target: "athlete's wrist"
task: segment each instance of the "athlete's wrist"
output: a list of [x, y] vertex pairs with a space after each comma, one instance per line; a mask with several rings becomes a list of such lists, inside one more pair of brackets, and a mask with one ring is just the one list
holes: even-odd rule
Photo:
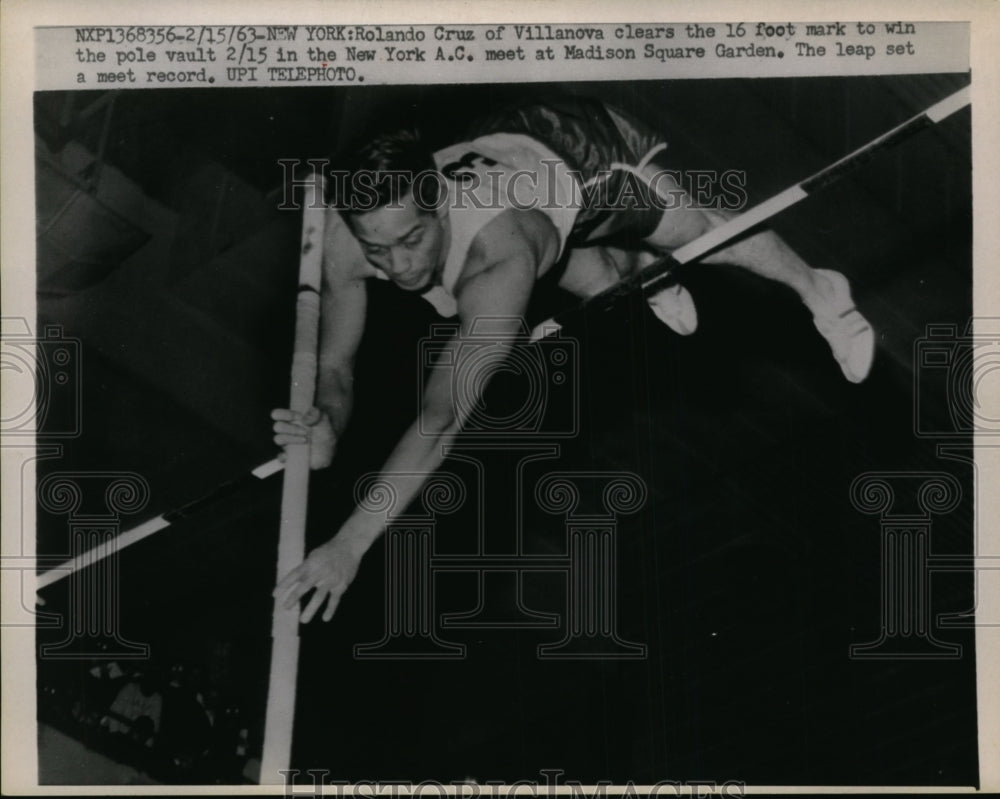
[[377, 518], [356, 508], [354, 513], [345, 521], [337, 535], [343, 545], [359, 557], [363, 556], [382, 532], [383, 523], [381, 517]]

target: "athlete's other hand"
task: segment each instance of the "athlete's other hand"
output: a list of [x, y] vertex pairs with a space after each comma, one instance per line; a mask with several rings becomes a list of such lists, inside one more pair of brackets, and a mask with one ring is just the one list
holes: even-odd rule
[[341, 533], [312, 551], [304, 562], [290, 572], [277, 585], [273, 594], [287, 609], [291, 609], [310, 591], [314, 591], [300, 616], [301, 623], [308, 623], [326, 602], [322, 617], [323, 622], [331, 620], [341, 597], [353, 580], [357, 572], [363, 552], [350, 538]]
[[[283, 448], [293, 444], [310, 444], [310, 468], [315, 470], [328, 467], [332, 462], [335, 450], [336, 436], [329, 415], [314, 406], [303, 414], [289, 409], [276, 409], [272, 411], [271, 418], [274, 422], [273, 427], [275, 444]], [[278, 457], [283, 463], [286, 459], [287, 452], [282, 452]]]

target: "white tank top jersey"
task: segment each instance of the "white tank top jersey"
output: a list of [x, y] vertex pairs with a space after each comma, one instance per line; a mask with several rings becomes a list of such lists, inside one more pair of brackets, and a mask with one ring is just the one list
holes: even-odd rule
[[[559, 236], [559, 257], [563, 252], [580, 207], [581, 193], [575, 184], [575, 178], [563, 160], [537, 140], [522, 134], [497, 133], [452, 145], [434, 154], [435, 163], [445, 177], [448, 194], [446, 201], [451, 231], [449, 248], [440, 284], [421, 294], [443, 317], [454, 316], [457, 312], [453, 289], [461, 273], [471, 244], [478, 232], [503, 211], [513, 208], [540, 210], [551, 220]], [[379, 277], [386, 278], [385, 273], [378, 272]]]

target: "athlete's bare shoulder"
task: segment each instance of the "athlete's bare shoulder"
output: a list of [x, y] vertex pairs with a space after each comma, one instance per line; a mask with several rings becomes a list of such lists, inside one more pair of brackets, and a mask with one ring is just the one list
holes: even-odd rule
[[534, 209], [508, 209], [498, 215], [480, 230], [474, 238], [460, 276], [455, 285], [456, 296], [461, 292], [462, 288], [469, 280], [499, 264], [513, 260], [527, 260], [535, 265], [536, 276], [542, 274], [557, 258], [559, 251], [559, 235], [552, 221], [541, 211]]

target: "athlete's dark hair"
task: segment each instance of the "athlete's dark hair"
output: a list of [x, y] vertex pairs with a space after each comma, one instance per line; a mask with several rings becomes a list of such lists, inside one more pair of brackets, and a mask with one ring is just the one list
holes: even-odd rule
[[436, 167], [431, 151], [423, 144], [418, 133], [412, 130], [403, 130], [377, 136], [342, 160], [333, 180], [328, 183], [328, 202], [335, 206], [349, 224], [352, 216], [399, 203], [412, 191], [419, 208], [425, 211], [436, 210], [441, 194], [441, 176]]

